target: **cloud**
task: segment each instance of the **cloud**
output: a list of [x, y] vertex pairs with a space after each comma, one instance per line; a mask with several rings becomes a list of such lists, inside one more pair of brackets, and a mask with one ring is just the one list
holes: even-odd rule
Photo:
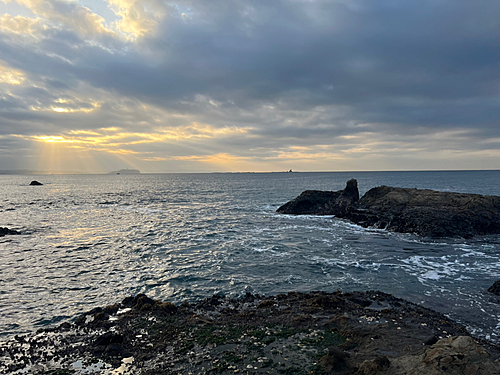
[[14, 17], [9, 14], [4, 14], [0, 19], [0, 29], [8, 31], [17, 34], [31, 34], [35, 33], [40, 26], [41, 22], [40, 18], [34, 19], [28, 17], [24, 17], [19, 15]]
[[[379, 0], [311, 1], [178, 1], [172, 4], [154, 0], [110, 0], [99, 5], [112, 10], [115, 18], [74, 1], [48, 0], [17, 0], [27, 13], [17, 15], [14, 8], [0, 17], [0, 134], [25, 137], [26, 142], [43, 142], [42, 136], [75, 140], [66, 147], [90, 147], [97, 152], [119, 152], [150, 163], [141, 166], [154, 172], [191, 162], [211, 169], [225, 165], [271, 170], [284, 167], [287, 159], [309, 169], [322, 169], [333, 164], [355, 169], [376, 168], [414, 168], [433, 155], [437, 161], [431, 166], [449, 168], [455, 160], [458, 168], [468, 156], [475, 167], [495, 167], [497, 152], [500, 75], [500, 32], [498, 14], [500, 3], [494, 0], [421, 2]], [[120, 131], [103, 132], [102, 128], [116, 128]]]
[[[94, 13], [88, 8], [84, 7], [73, 1], [45, 0], [16, 0], [17, 3], [24, 6], [37, 15], [43, 17], [51, 23], [66, 27], [77, 32], [83, 36], [87, 37], [91, 37], [102, 34], [113, 34], [113, 32], [104, 26], [105, 20], [100, 16]], [[34, 22], [29, 20], [24, 18], [24, 22]]]
[[2, 83], [10, 85], [20, 85], [24, 82], [25, 78], [25, 77], [24, 73], [18, 70], [14, 69], [11, 68], [5, 65], [0, 63], [0, 84]]
[[152, 32], [156, 27], [159, 21], [164, 18], [166, 10], [167, 12], [169, 6], [165, 7], [164, 3], [154, 0], [107, 0], [111, 8], [119, 18], [121, 19], [115, 22], [116, 28], [122, 32], [128, 35], [133, 39], [140, 37]]

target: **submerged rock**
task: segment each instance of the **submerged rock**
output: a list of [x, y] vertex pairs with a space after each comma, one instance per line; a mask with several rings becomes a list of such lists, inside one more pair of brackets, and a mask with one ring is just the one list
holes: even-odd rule
[[[291, 214], [301, 214], [332, 215], [349, 220], [364, 227], [371, 227], [406, 233], [414, 233], [422, 236], [437, 237], [450, 237], [457, 236], [468, 238], [478, 235], [496, 234], [500, 233], [500, 196], [485, 196], [477, 194], [442, 192], [431, 190], [400, 188], [382, 186], [370, 189], [360, 200], [356, 199], [357, 187], [357, 180], [350, 180], [345, 190], [337, 192], [305, 191], [297, 198], [278, 208], [277, 212]], [[349, 201], [346, 197], [352, 197]]]
[[18, 231], [9, 229], [10, 228], [4, 227], [0, 227], [0, 237], [7, 235], [19, 235], [22, 234]]
[[30, 186], [39, 186], [44, 185], [38, 181], [34, 180], [32, 182], [31, 180]]

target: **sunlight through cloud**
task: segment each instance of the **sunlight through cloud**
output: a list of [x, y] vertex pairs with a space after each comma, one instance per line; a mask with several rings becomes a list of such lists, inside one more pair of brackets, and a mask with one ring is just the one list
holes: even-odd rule
[[5, 83], [11, 85], [21, 85], [25, 80], [25, 74], [19, 70], [10, 68], [5, 65], [0, 61], [0, 83]]

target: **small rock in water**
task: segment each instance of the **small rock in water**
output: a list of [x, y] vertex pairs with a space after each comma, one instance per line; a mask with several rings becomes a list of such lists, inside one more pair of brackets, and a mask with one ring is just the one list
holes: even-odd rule
[[30, 186], [39, 186], [44, 185], [38, 181], [34, 180], [32, 182], [31, 180]]
[[12, 230], [6, 227], [0, 227], [0, 237], [7, 235], [20, 235], [21, 233], [15, 230]]
[[500, 280], [498, 280], [487, 290], [490, 292], [499, 296], [500, 296]]

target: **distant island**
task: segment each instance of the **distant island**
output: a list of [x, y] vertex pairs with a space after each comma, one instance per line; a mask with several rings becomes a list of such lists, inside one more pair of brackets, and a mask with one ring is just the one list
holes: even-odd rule
[[107, 174], [140, 174], [141, 172], [139, 170], [135, 169], [120, 169], [122, 170], [114, 171], [113, 171]]

